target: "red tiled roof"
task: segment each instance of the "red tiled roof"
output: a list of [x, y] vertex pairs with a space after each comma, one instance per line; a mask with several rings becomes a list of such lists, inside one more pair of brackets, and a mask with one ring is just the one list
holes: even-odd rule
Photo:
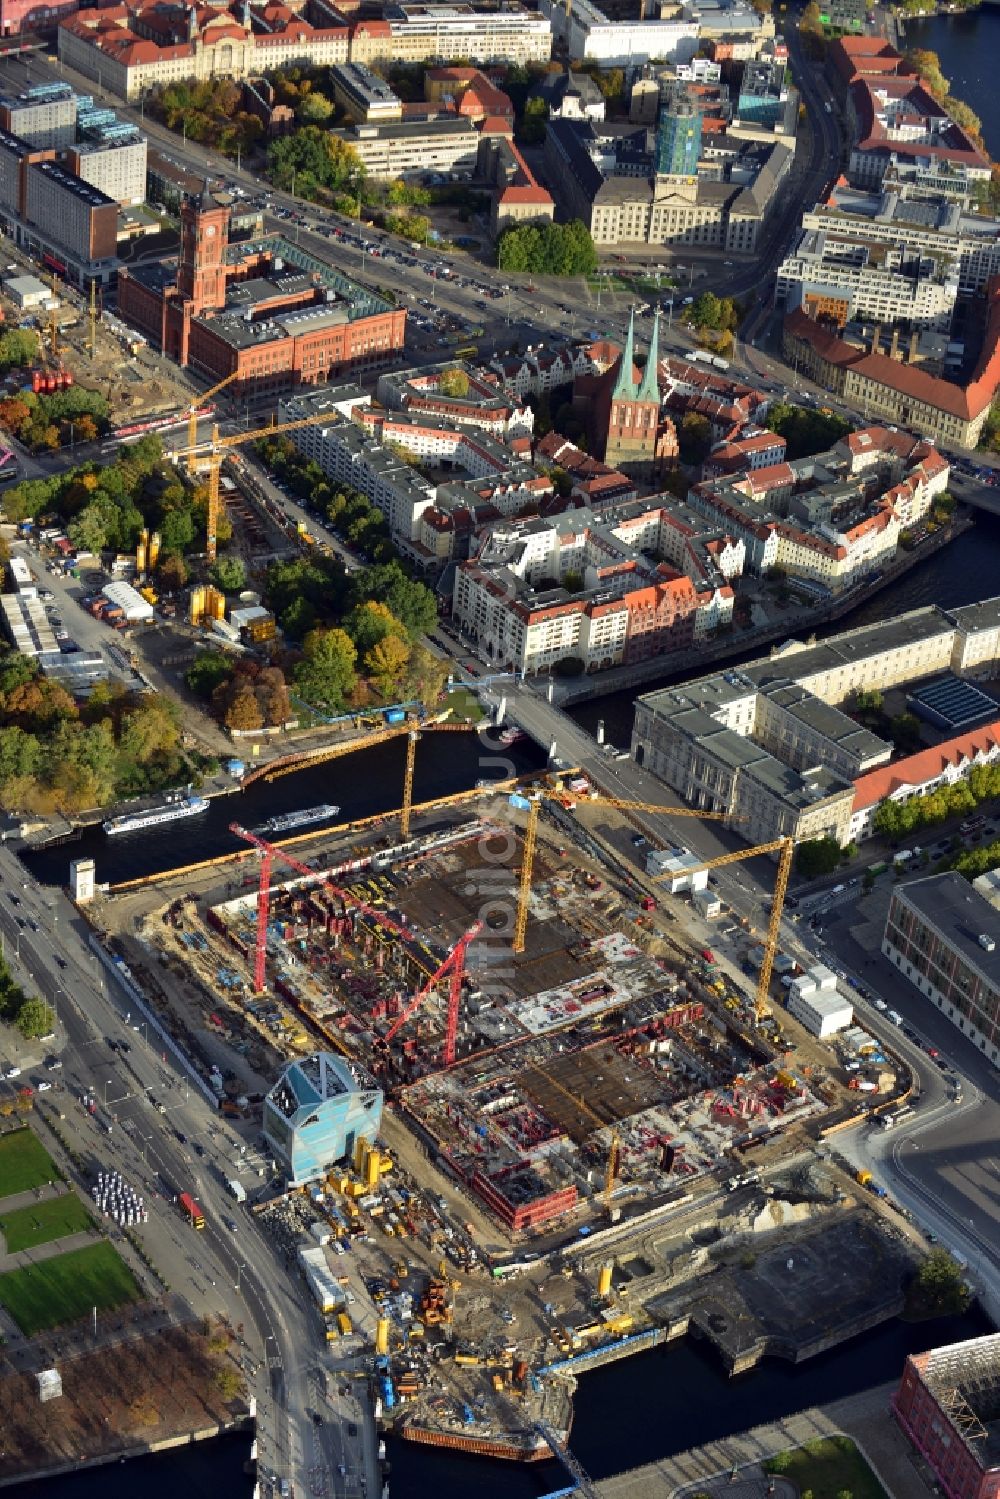
[[895, 791], [908, 786], [921, 786], [941, 776], [949, 766], [958, 766], [965, 759], [972, 759], [978, 754], [984, 755], [1000, 747], [1000, 718], [967, 734], [960, 736], [891, 764], [874, 770], [856, 779], [853, 810], [857, 812], [879, 803]]
[[785, 327], [790, 333], [808, 343], [821, 358], [833, 364], [850, 368], [865, 377], [964, 421], [972, 420], [991, 404], [1000, 383], [1000, 298], [995, 290], [990, 292], [992, 302], [981, 359], [973, 381], [964, 388], [930, 374], [916, 366], [901, 363], [887, 355], [870, 353], [847, 343], [797, 309], [785, 318]]

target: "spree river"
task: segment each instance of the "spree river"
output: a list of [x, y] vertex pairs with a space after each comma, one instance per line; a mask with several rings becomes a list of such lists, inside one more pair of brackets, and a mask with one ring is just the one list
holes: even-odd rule
[[997, 63], [1000, 58], [1000, 9], [986, 6], [973, 12], [954, 16], [941, 15], [928, 19], [907, 22], [903, 36], [905, 46], [930, 50], [938, 54], [943, 75], [949, 80], [952, 94], [969, 105], [981, 119], [984, 140], [992, 158], [1000, 158], [1000, 95], [996, 88]]

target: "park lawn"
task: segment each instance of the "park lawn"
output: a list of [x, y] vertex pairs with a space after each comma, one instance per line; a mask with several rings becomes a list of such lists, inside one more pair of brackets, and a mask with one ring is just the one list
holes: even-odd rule
[[63, 1238], [92, 1226], [93, 1219], [80, 1199], [71, 1191], [56, 1198], [47, 1200], [5, 1213], [0, 1213], [0, 1231], [3, 1235], [8, 1253], [12, 1253]]
[[140, 1298], [140, 1290], [131, 1272], [111, 1245], [103, 1241], [0, 1276], [0, 1301], [27, 1337], [41, 1330], [74, 1322], [89, 1314], [94, 1306], [103, 1311]]
[[763, 1464], [768, 1471], [782, 1474], [796, 1483], [801, 1493], [811, 1489], [814, 1499], [835, 1499], [844, 1491], [850, 1492], [852, 1499], [888, 1499], [885, 1491], [852, 1441], [847, 1436], [813, 1440], [801, 1447], [784, 1452]]
[[0, 1135], [0, 1199], [61, 1179], [61, 1174], [45, 1149], [28, 1127]]
[[483, 710], [475, 693], [463, 687], [459, 687], [452, 690], [447, 696], [447, 705], [451, 712], [452, 721], [467, 720], [473, 723], [477, 723], [485, 716]]

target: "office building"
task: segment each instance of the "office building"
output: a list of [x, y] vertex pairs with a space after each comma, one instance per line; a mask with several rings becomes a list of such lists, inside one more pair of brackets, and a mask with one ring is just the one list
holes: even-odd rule
[[[895, 170], [885, 176], [879, 189], [853, 189], [842, 181], [834, 184], [824, 200], [802, 214], [802, 230], [826, 234], [828, 244], [883, 246], [898, 254], [902, 245], [911, 257], [930, 257], [957, 274], [959, 294], [972, 294], [982, 290], [991, 277], [1000, 275], [1000, 220], [970, 211], [967, 206], [972, 187], [963, 176], [963, 193], [944, 192], [934, 183], [921, 181], [917, 173]], [[782, 271], [779, 267], [779, 295]]]
[[264, 1137], [279, 1162], [290, 1187], [300, 1186], [318, 1180], [335, 1164], [352, 1156], [357, 1139], [372, 1141], [378, 1136], [384, 1096], [373, 1078], [356, 1062], [328, 1052], [318, 1052], [290, 1064], [264, 1099], [262, 1126]]
[[914, 249], [908, 242], [866, 241], [861, 233], [849, 234], [832, 226], [819, 229], [801, 228], [796, 243], [776, 270], [776, 297], [790, 309], [801, 306], [810, 316], [834, 321], [842, 328], [847, 322], [870, 320], [886, 326], [905, 321], [911, 329], [915, 326], [949, 332], [959, 291], [959, 271], [955, 263]]
[[637, 761], [681, 793], [689, 804], [729, 814], [741, 835], [751, 844], [789, 835], [799, 840], [830, 836], [844, 846], [850, 839], [857, 779], [890, 761], [893, 746], [861, 727], [838, 707], [859, 690], [886, 690], [951, 670], [959, 674], [967, 661], [985, 676], [1000, 670], [1000, 600], [986, 600], [969, 612], [926, 608], [880, 623], [845, 632], [812, 646], [793, 640], [771, 657], [642, 696], [637, 703], [631, 750]]
[[554, 38], [563, 44], [570, 60], [592, 62], [601, 67], [632, 67], [651, 61], [691, 60], [698, 49], [699, 26], [697, 20], [685, 14], [664, 20], [657, 16], [611, 17], [592, 0], [575, 0], [570, 7], [562, 0], [540, 0], [541, 13], [550, 21]]
[[936, 1478], [940, 1491], [951, 1499], [993, 1499], [1000, 1490], [1000, 1425], [997, 1414], [1000, 1404], [1000, 1334], [993, 1334], [910, 1355], [892, 1405], [894, 1416]]
[[954, 870], [902, 883], [893, 889], [881, 951], [917, 989], [947, 1017], [994, 1065], [1000, 1060], [1000, 916], [994, 906]]
[[661, 104], [656, 137], [654, 171], [657, 176], [675, 176], [690, 178], [696, 177], [701, 153], [702, 115], [695, 96], [684, 86], [675, 84], [669, 87]]
[[51, 160], [30, 163], [25, 174], [24, 217], [28, 224], [52, 231], [72, 255], [84, 262], [113, 261], [116, 255], [118, 204], [107, 195]]
[[140, 205], [146, 200], [147, 154], [147, 140], [137, 131], [126, 126], [80, 139], [67, 153], [67, 165], [75, 175], [121, 205]]
[[350, 119], [357, 123], [380, 123], [398, 121], [402, 118], [402, 101], [385, 80], [362, 63], [349, 63], [334, 66], [329, 70], [335, 100], [344, 110]]
[[302, 385], [324, 383], [346, 369], [375, 368], [390, 361], [404, 343], [406, 314], [278, 234], [230, 243], [231, 204], [213, 196], [206, 187], [199, 195], [186, 197], [181, 205], [181, 250], [176, 264], [161, 262], [122, 269], [118, 285], [119, 312], [156, 346], [184, 367], [190, 365], [214, 381], [237, 373], [233, 391], [243, 395], [279, 395]]
[[[647, 151], [645, 129], [628, 136], [600, 134], [592, 122], [560, 119], [549, 121], [544, 150], [549, 180], [568, 217], [579, 217], [587, 224], [598, 248], [611, 248], [626, 244], [714, 246], [734, 253], [752, 254], [764, 223], [791, 165], [795, 149], [788, 143], [733, 142], [710, 170], [693, 177], [658, 171], [659, 150]], [[690, 123], [667, 126], [662, 159], [667, 164], [683, 162], [695, 141], [686, 131], [696, 128]]]
[[377, 62], [415, 63], [465, 61], [478, 65], [548, 63], [552, 49], [552, 29], [547, 17], [524, 7], [516, 0], [414, 0], [390, 0], [383, 5], [381, 20], [357, 20], [351, 28], [350, 60], [370, 64]]

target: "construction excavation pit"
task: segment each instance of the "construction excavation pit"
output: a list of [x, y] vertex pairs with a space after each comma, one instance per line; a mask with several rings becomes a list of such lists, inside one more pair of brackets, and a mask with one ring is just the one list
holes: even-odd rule
[[[630, 1217], [684, 1197], [692, 1184], [727, 1158], [822, 1110], [806, 1078], [739, 1027], [691, 955], [657, 928], [641, 898], [624, 880], [615, 886], [590, 849], [565, 843], [565, 828], [550, 818], [537, 831], [529, 893], [523, 900], [524, 836], [506, 801], [484, 797], [478, 817], [423, 823], [408, 842], [369, 845], [362, 856], [302, 863], [276, 848], [262, 895], [251, 876], [236, 897], [201, 908], [200, 971], [217, 966], [213, 1021], [225, 1025], [228, 1006], [285, 1057], [311, 1050], [318, 1036], [331, 1048], [363, 1064], [398, 1105], [435, 1160], [484, 1206], [507, 1240], [601, 1219]], [[519, 895], [527, 915], [522, 952], [515, 951]], [[292, 866], [293, 879], [278, 876], [279, 860]], [[191, 934], [180, 932], [181, 949], [191, 956]]]

